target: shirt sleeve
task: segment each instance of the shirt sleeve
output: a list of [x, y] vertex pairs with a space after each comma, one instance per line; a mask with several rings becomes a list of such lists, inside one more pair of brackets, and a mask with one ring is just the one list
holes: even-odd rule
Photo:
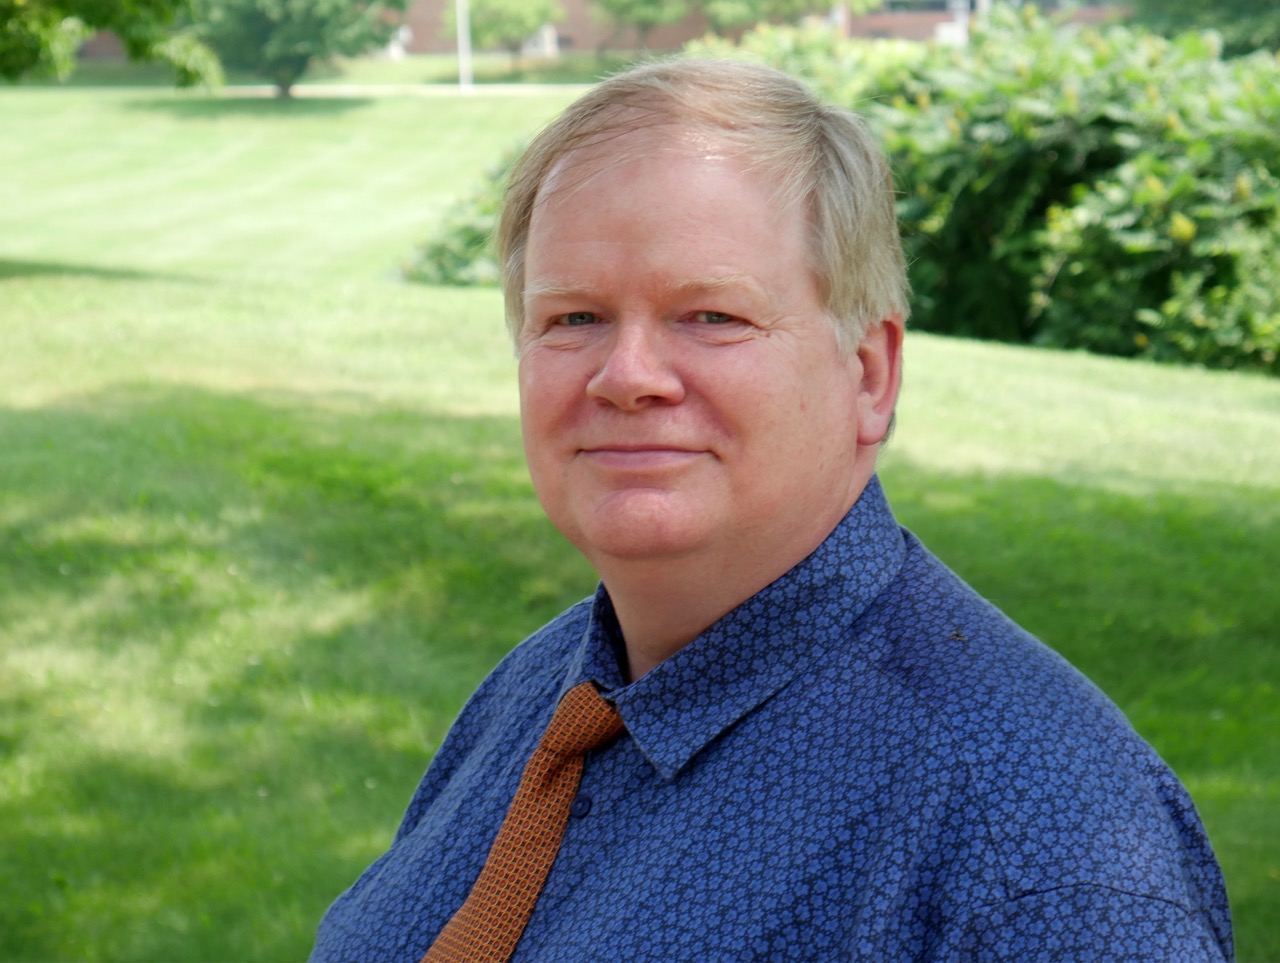
[[1072, 885], [1025, 895], [975, 910], [953, 951], [944, 952], [940, 958], [981, 961], [1137, 961], [1196, 963], [1234, 959], [1230, 934], [1216, 934], [1210, 921], [1171, 901], [1138, 895], [1099, 885]]

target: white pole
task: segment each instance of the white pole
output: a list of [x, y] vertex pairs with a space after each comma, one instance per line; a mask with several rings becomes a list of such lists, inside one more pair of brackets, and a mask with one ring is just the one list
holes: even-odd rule
[[471, 50], [471, 38], [469, 18], [469, 0], [455, 0], [455, 8], [457, 32], [457, 44], [459, 75], [459, 87], [461, 91], [466, 92], [470, 91], [473, 85], [473, 80]]
[[991, 0], [976, 0], [975, 7], [976, 19], [980, 22], [985, 23], [989, 16], [991, 8]]
[[967, 46], [969, 39], [970, 0], [949, 0], [948, 5], [953, 15], [955, 26], [956, 37], [955, 42], [960, 46]]

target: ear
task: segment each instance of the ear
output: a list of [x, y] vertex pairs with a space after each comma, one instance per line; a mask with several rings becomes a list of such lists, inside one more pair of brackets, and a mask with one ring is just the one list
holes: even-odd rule
[[870, 328], [857, 350], [862, 372], [858, 398], [858, 444], [866, 446], [876, 446], [886, 437], [891, 425], [902, 376], [902, 351], [904, 328], [901, 316], [896, 314], [877, 323]]

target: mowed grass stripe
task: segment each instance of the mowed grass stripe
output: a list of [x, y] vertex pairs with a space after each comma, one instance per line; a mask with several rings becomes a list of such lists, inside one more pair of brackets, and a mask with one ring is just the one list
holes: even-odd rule
[[6, 241], [8, 251], [36, 250], [37, 237], [58, 236], [60, 253], [78, 263], [172, 270], [357, 276], [388, 271], [429, 228], [438, 210], [570, 97], [564, 92], [535, 97], [333, 98], [279, 103], [273, 100], [210, 98], [201, 94], [119, 90], [94, 92], [101, 102], [90, 106], [81, 90], [10, 91], [9, 97], [40, 99], [47, 113], [24, 112], [6, 123], [5, 161], [24, 173], [6, 189], [21, 192], [26, 222], [41, 226]]

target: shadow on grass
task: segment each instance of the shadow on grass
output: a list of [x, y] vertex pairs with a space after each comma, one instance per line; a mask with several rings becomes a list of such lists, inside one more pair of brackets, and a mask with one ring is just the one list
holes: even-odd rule
[[141, 96], [129, 101], [130, 109], [165, 113], [182, 120], [214, 120], [225, 117], [250, 118], [260, 117], [274, 121], [330, 117], [363, 109], [374, 103], [375, 98], [362, 96], [311, 96], [282, 99], [272, 95], [260, 96], [232, 96], [192, 95], [179, 98]]
[[[76, 62], [72, 73], [64, 79], [49, 75], [23, 77], [16, 85], [20, 87], [69, 88], [153, 87], [180, 89], [173, 68], [167, 64], [156, 62], [137, 62], [109, 57], [80, 56]], [[262, 78], [235, 68], [226, 71], [227, 83], [260, 83]]]
[[82, 277], [106, 280], [191, 280], [190, 278], [177, 275], [92, 265], [61, 262], [16, 260], [0, 258], [0, 279], [46, 277]]
[[146, 389], [99, 394], [58, 408], [0, 412], [0, 491], [0, 647], [11, 659], [0, 679], [0, 743], [26, 776], [0, 780], [0, 849], [12, 856], [0, 872], [0, 958], [275, 959], [304, 956], [318, 915], [389, 836], [429, 755], [475, 682], [519, 637], [592, 588], [591, 574], [541, 517], [524, 478], [514, 419], [448, 417], [405, 411], [333, 412], [294, 399], [258, 400], [186, 390]]
[[[0, 743], [12, 763], [0, 791], [0, 958], [273, 959], [303, 957], [323, 907], [385, 846], [424, 765], [474, 683], [521, 637], [592, 588], [591, 572], [542, 517], [524, 475], [514, 418], [461, 416], [301, 398], [227, 395], [190, 388], [138, 387], [42, 409], [0, 411], [0, 651], [6, 652]], [[1278, 673], [1273, 631], [1280, 612], [1266, 563], [1280, 539], [1275, 510], [1258, 493], [1128, 494], [1036, 477], [951, 475], [900, 461], [885, 471], [898, 514], [974, 585], [1068, 656], [1117, 698], [1186, 778], [1275, 787], [1280, 721], [1267, 681]], [[1222, 854], [1239, 901], [1241, 957], [1270, 951], [1261, 926], [1278, 901], [1265, 876], [1280, 861], [1274, 840], [1233, 840]], [[1206, 814], [1212, 833], [1217, 812], [1263, 826], [1271, 798], [1225, 789]]]

